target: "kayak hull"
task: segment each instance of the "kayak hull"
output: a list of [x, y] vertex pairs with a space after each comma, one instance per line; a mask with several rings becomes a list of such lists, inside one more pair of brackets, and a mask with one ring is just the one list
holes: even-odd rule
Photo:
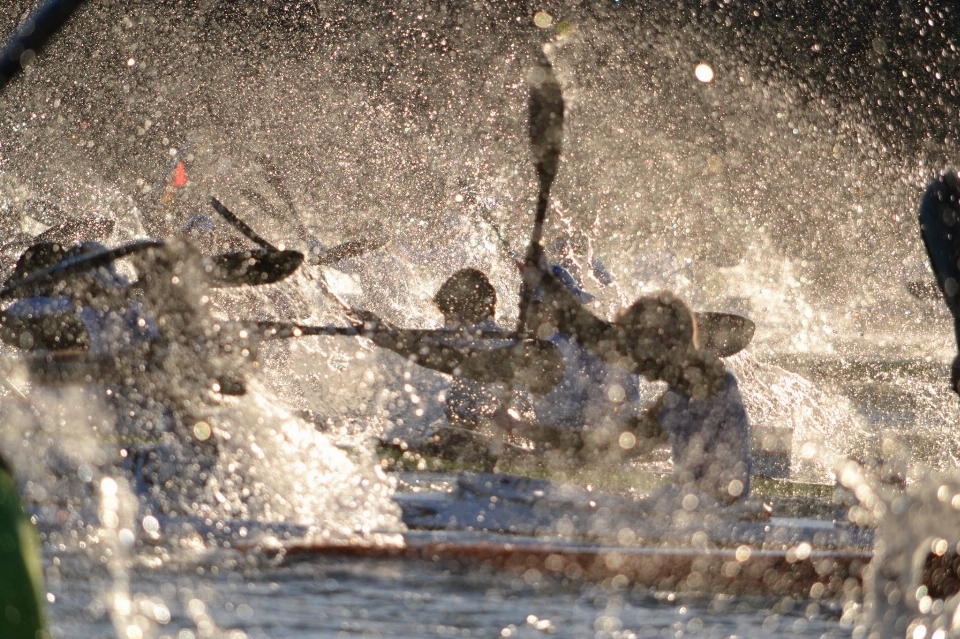
[[872, 558], [872, 552], [864, 549], [812, 551], [801, 558], [794, 549], [776, 550], [723, 548], [715, 549], [610, 546], [519, 538], [493, 533], [460, 533], [413, 531], [403, 535], [401, 546], [351, 545], [299, 542], [286, 543], [281, 551], [287, 560], [301, 561], [319, 557], [346, 557], [358, 559], [384, 559], [425, 561], [451, 568], [489, 569], [514, 573], [531, 582], [542, 576], [580, 581], [612, 581], [619, 587], [644, 587], [673, 592], [720, 593], [734, 595], [792, 596], [817, 599], [860, 594], [863, 571]]

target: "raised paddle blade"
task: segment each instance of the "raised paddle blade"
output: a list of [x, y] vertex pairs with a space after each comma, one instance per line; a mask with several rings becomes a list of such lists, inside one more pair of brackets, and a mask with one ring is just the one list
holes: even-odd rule
[[562, 146], [564, 111], [564, 103], [560, 85], [555, 76], [552, 67], [545, 57], [541, 57], [540, 62], [530, 71], [528, 104], [530, 145], [542, 187], [549, 191], [550, 185], [557, 172]]
[[753, 321], [740, 315], [716, 312], [697, 312], [695, 315], [699, 330], [700, 346], [713, 351], [720, 357], [729, 357], [739, 352], [748, 346], [755, 334], [755, 325]]
[[386, 240], [370, 238], [360, 238], [344, 242], [325, 251], [316, 257], [316, 265], [325, 266], [335, 264], [341, 261], [357, 257], [380, 248], [386, 244]]
[[921, 233], [938, 285], [946, 303], [956, 319], [960, 313], [960, 241], [960, 180], [955, 172], [949, 171], [942, 173], [932, 181], [921, 200], [919, 211], [919, 220]]
[[284, 250], [253, 249], [253, 250], [225, 253], [211, 257], [214, 267], [211, 273], [211, 285], [217, 287], [270, 284], [284, 279], [292, 274], [303, 263], [304, 255], [298, 251]]
[[954, 327], [958, 353], [951, 366], [951, 386], [955, 392], [960, 393], [960, 179], [954, 171], [945, 171], [932, 181], [921, 200], [918, 217], [922, 237], [941, 293], [954, 319]]
[[526, 334], [528, 317], [537, 280], [536, 274], [543, 249], [541, 243], [551, 187], [558, 168], [562, 145], [564, 110], [564, 103], [561, 88], [546, 57], [542, 55], [537, 65], [532, 69], [528, 80], [529, 84], [528, 108], [530, 145], [539, 181], [538, 199], [533, 229], [526, 253], [524, 265], [529, 270], [524, 274], [520, 297], [517, 330], [520, 335]]

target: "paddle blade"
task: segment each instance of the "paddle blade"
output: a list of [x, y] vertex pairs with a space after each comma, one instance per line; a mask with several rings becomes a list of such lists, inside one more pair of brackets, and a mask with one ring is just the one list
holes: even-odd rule
[[346, 241], [323, 252], [316, 258], [316, 264], [322, 266], [332, 265], [344, 260], [358, 257], [368, 252], [376, 250], [385, 245], [386, 241], [379, 239], [360, 238], [360, 239]]
[[955, 172], [944, 172], [932, 181], [921, 200], [919, 211], [919, 219], [921, 234], [939, 287], [948, 306], [956, 319], [960, 313], [960, 242], [960, 180]]
[[529, 78], [529, 96], [528, 100], [529, 132], [531, 148], [542, 184], [551, 182], [557, 171], [562, 145], [564, 110], [564, 104], [560, 85], [556, 78], [551, 65], [544, 57], [531, 71]]
[[715, 312], [695, 312], [699, 333], [700, 347], [714, 351], [719, 357], [729, 357], [739, 352], [748, 346], [754, 336], [755, 328], [754, 322], [747, 318], [739, 315]]
[[271, 284], [287, 278], [303, 263], [304, 255], [297, 251], [283, 250], [254, 249], [245, 251], [220, 254], [212, 258], [214, 266], [211, 276], [211, 286], [222, 287]]
[[539, 262], [543, 252], [541, 243], [551, 187], [558, 168], [562, 144], [564, 105], [561, 88], [547, 59], [542, 55], [537, 65], [532, 69], [528, 79], [529, 85], [528, 107], [530, 144], [539, 180], [539, 189], [534, 224], [524, 261], [523, 279], [520, 296], [517, 331], [521, 335], [527, 334], [527, 323], [533, 297], [533, 292], [540, 278]]
[[25, 292], [29, 295], [29, 287], [38, 286], [48, 286], [64, 280], [74, 275], [108, 265], [118, 259], [163, 246], [163, 242], [150, 240], [133, 242], [110, 250], [98, 250], [91, 253], [77, 254], [63, 259], [46, 268], [40, 268], [23, 277], [9, 279], [0, 290], [0, 300], [23, 297]]
[[34, 238], [34, 242], [54, 242], [66, 246], [77, 244], [86, 241], [101, 241], [108, 237], [113, 231], [115, 224], [113, 220], [95, 215], [82, 218], [78, 217], [68, 219], [45, 231]]

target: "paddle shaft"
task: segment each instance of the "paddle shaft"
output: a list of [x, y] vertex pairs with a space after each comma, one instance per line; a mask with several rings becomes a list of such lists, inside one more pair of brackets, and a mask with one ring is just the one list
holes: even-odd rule
[[273, 251], [279, 251], [279, 249], [263, 238], [224, 205], [216, 197], [211, 197], [210, 203], [217, 212], [229, 223], [246, 237], [263, 248]]
[[539, 280], [536, 276], [540, 268], [540, 260], [543, 250], [541, 243], [552, 183], [558, 168], [562, 144], [564, 105], [561, 88], [546, 57], [541, 55], [538, 65], [531, 72], [528, 106], [530, 144], [539, 181], [539, 190], [534, 225], [526, 252], [518, 315], [517, 334], [524, 336], [529, 332], [528, 321], [532, 310], [533, 294]]
[[[304, 336], [359, 336], [394, 333], [399, 330], [387, 328], [367, 329], [357, 326], [319, 325], [304, 325], [293, 323], [261, 321], [255, 323], [255, 330], [266, 340], [283, 339]], [[450, 329], [399, 329], [400, 332], [419, 338], [428, 337], [455, 339], [493, 339], [514, 340], [518, 338], [517, 333], [492, 330], [472, 331], [466, 332]]]

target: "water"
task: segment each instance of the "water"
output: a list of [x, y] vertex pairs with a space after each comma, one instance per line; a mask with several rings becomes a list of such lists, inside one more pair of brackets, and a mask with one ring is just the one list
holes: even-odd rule
[[[152, 621], [161, 637], [203, 635], [205, 626], [229, 638], [235, 636], [283, 638], [351, 636], [428, 637], [554, 636], [563, 637], [661, 637], [671, 635], [702, 637], [819, 636], [833, 637], [848, 636], [852, 618], [836, 604], [762, 598], [744, 599], [698, 597], [604, 584], [574, 584], [501, 575], [486, 571], [390, 562], [319, 560], [280, 566], [221, 555], [168, 569], [138, 569], [131, 574], [136, 591], [133, 620], [139, 615]], [[95, 590], [75, 578], [56, 591], [62, 636], [110, 637], [112, 630]]]
[[[957, 10], [948, 3], [866, 2], [777, 4], [773, 2], [536, 4], [407, 3], [401, 7], [313, 1], [88, 4], [0, 99], [0, 209], [6, 227], [33, 234], [66, 217], [97, 215], [115, 221], [107, 245], [170, 232], [218, 197], [273, 243], [310, 252], [364, 235], [389, 241], [384, 248], [329, 269], [305, 268], [275, 288], [209, 291], [211, 313], [220, 318], [344, 323], [343, 313], [317, 286], [322, 275], [343, 299], [406, 326], [439, 326], [431, 295], [449, 274], [467, 265], [485, 270], [496, 287], [502, 324], [514, 322], [519, 281], [511, 256], [526, 245], [536, 190], [525, 130], [526, 73], [545, 41], [568, 101], [564, 149], [545, 234], [548, 251], [581, 267], [597, 313], [611, 316], [640, 293], [671, 287], [697, 308], [744, 313], [759, 326], [751, 348], [730, 360], [756, 431], [792, 433], [791, 477], [833, 484], [835, 464], [844, 458], [897, 457], [911, 483], [924, 486], [927, 474], [957, 472], [957, 399], [944, 382], [952, 353], [950, 317], [941, 303], [912, 298], [906, 284], [929, 278], [913, 215], [921, 190], [934, 171], [957, 160]], [[287, 563], [222, 547], [235, 537], [158, 539], [131, 499], [116, 445], [118, 408], [96, 387], [36, 389], [8, 359], [8, 379], [32, 398], [29, 406], [5, 389], [0, 447], [19, 473], [25, 499], [36, 507], [44, 543], [53, 637], [194, 638], [198, 637], [455, 636], [849, 636], [862, 602], [702, 598], [614, 584], [567, 582], [440, 565], [324, 559]], [[424, 432], [444, 418], [438, 401], [447, 381], [350, 337], [264, 344], [244, 398], [223, 398], [193, 389], [188, 369], [145, 383], [146, 394], [176, 402], [200, 431], [224, 438], [210, 484], [184, 487], [178, 510], [203, 517], [278, 523], [306, 538], [390, 542], [401, 528], [390, 497], [396, 479], [382, 471], [369, 439]], [[29, 5], [16, 0], [0, 12], [2, 27], [12, 27]], [[600, 259], [615, 282], [603, 287], [590, 259]], [[241, 241], [221, 225], [218, 242]]]

